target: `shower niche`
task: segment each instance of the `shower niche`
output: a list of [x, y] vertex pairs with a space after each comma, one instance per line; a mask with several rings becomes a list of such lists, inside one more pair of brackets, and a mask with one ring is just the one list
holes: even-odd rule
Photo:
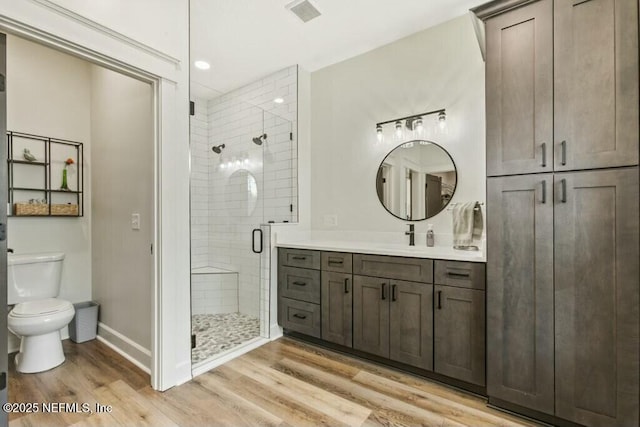
[[[217, 360], [239, 354], [269, 339], [270, 319], [276, 317], [270, 310], [270, 224], [298, 221], [297, 190], [297, 66], [292, 66], [226, 94], [217, 93], [202, 83], [192, 81], [192, 100], [195, 105], [194, 114], [191, 118], [191, 241], [192, 345], [192, 368], [195, 375], [216, 365]], [[285, 102], [274, 103], [276, 96]]]

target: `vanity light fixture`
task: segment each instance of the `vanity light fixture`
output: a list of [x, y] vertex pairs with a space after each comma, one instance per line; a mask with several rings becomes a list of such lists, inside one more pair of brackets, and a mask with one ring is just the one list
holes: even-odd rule
[[437, 115], [438, 123], [441, 129], [446, 129], [446, 109], [439, 109], [414, 115], [382, 122], [376, 123], [376, 132], [378, 141], [382, 141], [384, 132], [383, 129], [385, 125], [393, 123], [395, 130], [394, 135], [397, 140], [402, 140], [404, 137], [404, 127], [413, 132], [414, 139], [420, 139], [423, 135], [425, 130], [424, 121], [425, 116], [433, 115]]
[[194, 62], [194, 66], [197, 68], [202, 70], [206, 70], [210, 69], [210, 64], [207, 62], [202, 60], [198, 60]]

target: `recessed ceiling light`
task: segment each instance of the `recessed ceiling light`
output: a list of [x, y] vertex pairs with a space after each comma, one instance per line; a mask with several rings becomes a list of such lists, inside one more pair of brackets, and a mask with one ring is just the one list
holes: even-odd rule
[[284, 99], [280, 97], [273, 99], [273, 101], [274, 103], [281, 104], [284, 102]]
[[210, 64], [208, 62], [200, 60], [198, 60], [194, 62], [195, 67], [202, 70], [207, 70], [210, 68]]

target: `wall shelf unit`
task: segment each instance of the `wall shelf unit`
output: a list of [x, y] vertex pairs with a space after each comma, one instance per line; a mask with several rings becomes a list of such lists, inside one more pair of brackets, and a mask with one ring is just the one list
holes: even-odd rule
[[[41, 217], [45, 216], [66, 217], [82, 217], [84, 212], [83, 143], [79, 142], [12, 131], [7, 131], [8, 160], [8, 189], [9, 215], [24, 217]], [[67, 189], [62, 188], [64, 170], [65, 170]], [[67, 159], [73, 160], [73, 164], [67, 165]]]

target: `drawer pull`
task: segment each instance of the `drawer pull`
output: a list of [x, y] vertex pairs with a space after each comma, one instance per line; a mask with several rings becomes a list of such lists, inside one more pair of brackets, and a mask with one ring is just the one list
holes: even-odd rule
[[447, 272], [447, 275], [451, 277], [461, 277], [468, 278], [470, 277], [470, 273], [461, 273], [451, 272]]
[[393, 284], [395, 285], [392, 285], [392, 301], [396, 301], [397, 300], [396, 291], [397, 285]]
[[344, 293], [347, 294], [349, 293], [349, 278], [345, 278], [344, 283]]
[[381, 286], [381, 298], [382, 300], [386, 300], [386, 293], [385, 291], [386, 287], [386, 283], [382, 283]]
[[437, 294], [438, 303], [438, 307], [436, 308], [441, 309], [442, 309], [441, 298], [442, 291], [438, 291]]
[[293, 314], [293, 317], [304, 320], [308, 316], [300, 314], [296, 313], [297, 314]]
[[292, 256], [292, 259], [295, 260], [306, 260], [307, 257], [305, 256]]
[[295, 282], [292, 282], [293, 285], [300, 286], [305, 286], [308, 284], [305, 282], [293, 281]]
[[331, 260], [331, 258], [328, 262], [329, 265], [336, 264], [341, 265], [345, 262], [342, 260]]

